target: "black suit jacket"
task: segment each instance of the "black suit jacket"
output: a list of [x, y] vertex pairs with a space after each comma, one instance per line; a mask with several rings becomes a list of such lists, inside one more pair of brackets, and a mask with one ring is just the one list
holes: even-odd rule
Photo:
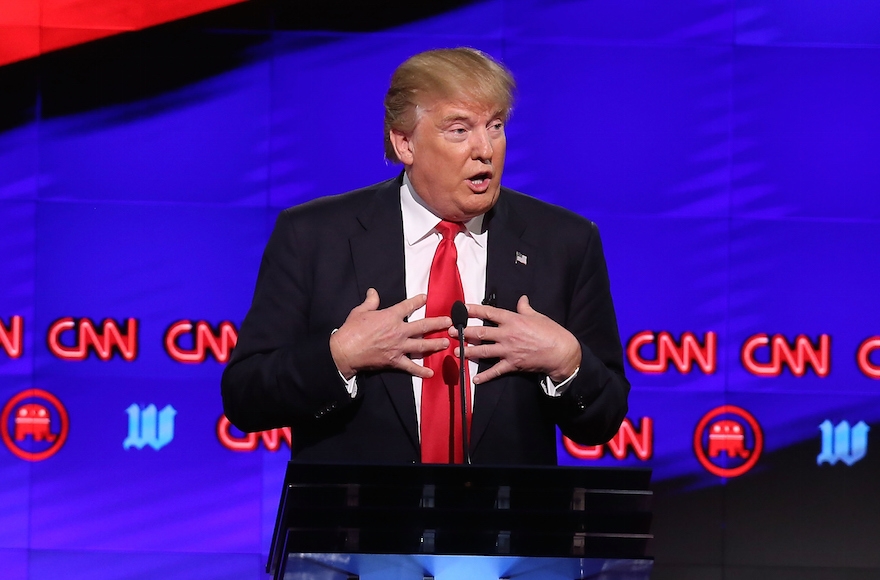
[[[240, 328], [238, 341], [222, 379], [223, 410], [232, 423], [246, 432], [291, 426], [293, 460], [308, 462], [380, 463], [415, 463], [421, 460], [411, 376], [399, 371], [359, 373], [357, 397], [349, 396], [330, 355], [329, 335], [344, 322], [351, 309], [362, 302], [369, 287], [377, 289], [383, 309], [405, 299], [404, 249], [398, 178], [342, 195], [319, 199], [282, 211], [265, 250], [251, 307]], [[498, 202], [483, 221], [488, 229], [487, 294], [495, 294], [497, 307], [514, 310], [520, 295], [528, 294], [532, 307], [569, 329], [582, 344], [581, 370], [562, 397], [551, 398], [542, 391], [537, 374], [512, 373], [475, 387], [470, 447], [474, 464], [556, 464], [556, 425], [565, 435], [582, 444], [602, 444], [614, 435], [626, 413], [629, 384], [624, 376], [622, 353], [599, 234], [593, 223], [571, 212], [502, 187]], [[481, 361], [481, 370], [493, 362]]]

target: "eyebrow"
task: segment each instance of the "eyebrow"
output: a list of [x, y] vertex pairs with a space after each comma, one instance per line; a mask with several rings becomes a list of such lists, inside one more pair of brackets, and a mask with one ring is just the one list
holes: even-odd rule
[[[470, 121], [470, 117], [468, 115], [457, 113], [453, 113], [440, 120], [441, 127], [455, 122], [462, 121]], [[500, 110], [495, 111], [491, 117], [490, 123], [495, 120], [499, 120], [504, 121], [503, 110], [499, 109]]]
[[459, 114], [451, 114], [441, 119], [441, 125], [447, 125], [459, 121], [470, 121], [470, 119], [467, 115]]

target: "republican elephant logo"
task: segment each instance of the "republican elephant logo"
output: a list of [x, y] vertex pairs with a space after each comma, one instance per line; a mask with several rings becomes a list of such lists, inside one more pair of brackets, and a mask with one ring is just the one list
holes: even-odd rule
[[20, 406], [16, 412], [14, 421], [15, 425], [14, 434], [15, 441], [23, 441], [28, 434], [36, 441], [45, 441], [52, 442], [56, 440], [57, 434], [51, 433], [51, 417], [49, 411], [46, 406], [36, 403], [28, 403]]

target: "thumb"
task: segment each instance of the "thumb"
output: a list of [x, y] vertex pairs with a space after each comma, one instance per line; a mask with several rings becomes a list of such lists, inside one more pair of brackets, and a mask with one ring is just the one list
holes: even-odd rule
[[529, 314], [535, 312], [531, 306], [527, 295], [522, 295], [519, 299], [517, 303], [517, 312], [520, 314]]
[[371, 287], [367, 291], [365, 299], [361, 306], [364, 307], [364, 310], [369, 311], [377, 310], [379, 306], [380, 302], [380, 298], [378, 293], [375, 289]]

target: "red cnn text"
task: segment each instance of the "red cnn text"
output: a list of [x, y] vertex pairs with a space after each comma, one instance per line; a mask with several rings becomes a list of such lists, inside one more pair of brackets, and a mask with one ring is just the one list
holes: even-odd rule
[[[694, 362], [704, 374], [711, 374], [715, 372], [717, 367], [717, 334], [711, 331], [705, 333], [702, 344], [693, 332], [685, 332], [679, 341], [675, 341], [671, 334], [665, 331], [657, 333], [650, 331], [643, 331], [633, 336], [628, 343], [626, 351], [630, 365], [637, 371], [648, 374], [655, 374], [667, 372], [670, 361], [680, 373], [688, 373], [692, 370]], [[648, 345], [654, 345], [656, 349], [656, 354], [653, 360], [645, 358], [642, 354], [642, 348]]]
[[[210, 324], [204, 321], [198, 321], [194, 324], [188, 320], [182, 320], [172, 324], [165, 333], [164, 342], [165, 350], [173, 360], [184, 363], [200, 363], [205, 361], [208, 353], [212, 354], [217, 361], [223, 363], [227, 362], [233, 348], [237, 341], [237, 330], [231, 322], [225, 321], [221, 322], [217, 331], [212, 328]], [[193, 348], [188, 349], [181, 346], [180, 340], [184, 335], [190, 338]]]
[[0, 319], [0, 345], [6, 353], [9, 358], [19, 358], [22, 354], [23, 321], [22, 317], [18, 315], [12, 316], [8, 328]]
[[574, 442], [563, 435], [563, 444], [567, 452], [573, 457], [583, 460], [594, 460], [602, 458], [606, 447], [616, 459], [625, 459], [631, 450], [638, 459], [645, 461], [651, 458], [653, 454], [653, 420], [649, 417], [642, 417], [640, 421], [640, 428], [636, 430], [629, 418], [625, 418], [615, 436], [606, 445], [585, 446]]
[[880, 366], [873, 364], [870, 358], [873, 352], [880, 351], [880, 336], [874, 336], [863, 341], [858, 348], [856, 357], [858, 367], [865, 376], [875, 379], [880, 379]]
[[126, 361], [133, 361], [138, 355], [138, 321], [133, 318], [127, 319], [124, 332], [115, 320], [105, 319], [99, 327], [89, 318], [75, 319], [67, 316], [54, 322], [50, 327], [47, 334], [47, 344], [51, 353], [62, 360], [81, 361], [86, 359], [91, 349], [100, 360], [108, 361], [116, 351]]
[[[789, 343], [783, 335], [776, 334], [771, 337], [764, 333], [751, 336], [744, 343], [741, 350], [741, 361], [746, 370], [756, 376], [774, 377], [780, 375], [785, 366], [797, 377], [803, 377], [809, 367], [820, 377], [827, 377], [830, 372], [830, 335], [821, 334], [816, 347], [805, 334], [797, 335], [793, 344]], [[769, 358], [768, 362], [760, 362], [756, 356], [762, 352], [762, 358]]]
[[261, 439], [266, 449], [273, 452], [277, 451], [281, 446], [282, 441], [286, 443], [289, 449], [291, 445], [291, 432], [289, 427], [269, 430], [256, 433], [246, 433], [241, 436], [234, 435], [231, 430], [231, 424], [226, 416], [222, 415], [216, 424], [216, 434], [221, 444], [229, 450], [244, 452], [248, 452], [256, 450]]

